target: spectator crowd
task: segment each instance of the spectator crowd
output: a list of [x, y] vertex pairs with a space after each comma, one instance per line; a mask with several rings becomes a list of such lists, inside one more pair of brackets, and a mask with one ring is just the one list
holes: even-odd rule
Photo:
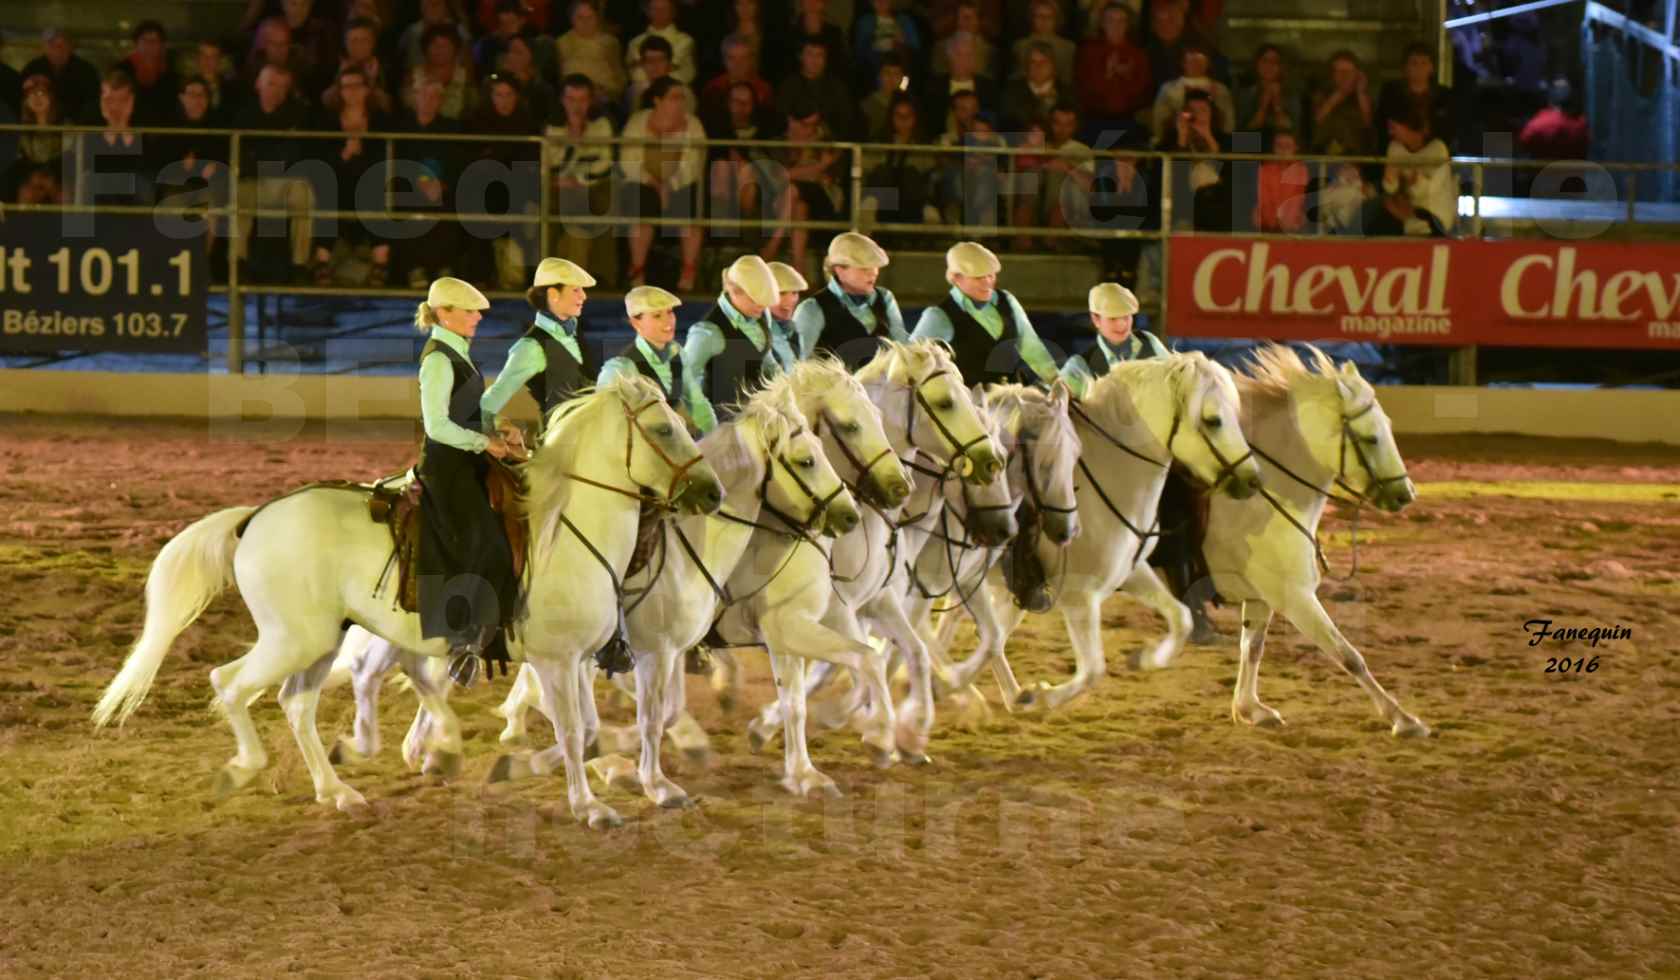
[[[503, 285], [522, 283], [544, 253], [572, 258], [615, 286], [660, 281], [695, 289], [705, 240], [695, 215], [742, 219], [708, 231], [714, 243], [810, 269], [831, 235], [797, 223], [843, 220], [856, 205], [890, 242], [894, 226], [941, 222], [1002, 226], [1013, 249], [1102, 249], [1109, 279], [1135, 279], [1144, 240], [1075, 235], [1090, 228], [1159, 228], [1162, 175], [1150, 149], [1180, 154], [1261, 153], [1266, 159], [1239, 164], [1199, 158], [1174, 163], [1175, 214], [1198, 229], [1450, 235], [1456, 222], [1458, 181], [1448, 161], [1460, 122], [1452, 93], [1438, 84], [1434, 48], [1420, 43], [1407, 49], [1401, 77], [1379, 84], [1351, 51], [1305, 67], [1271, 44], [1235, 60], [1214, 44], [1224, 3], [1216, 0], [783, 0], [250, 0], [237, 38], [175, 38], [156, 20], [135, 26], [128, 55], [102, 70], [79, 55], [67, 32], [49, 29], [21, 72], [0, 65], [0, 119], [39, 126], [0, 144], [0, 195], [10, 202], [192, 205], [236, 200], [263, 215], [240, 219], [239, 255], [256, 278], [312, 283], [421, 283], [446, 273]], [[1586, 126], [1563, 92], [1534, 130], [1535, 153], [1571, 152]], [[499, 215], [409, 223], [357, 218], [353, 212], [388, 210]], [[828, 142], [864, 142], [859, 200], [854, 201], [849, 154]], [[1298, 155], [1386, 157], [1387, 164], [1308, 164]], [[557, 235], [539, 244], [531, 217], [547, 201]], [[243, 131], [236, 160], [222, 128]], [[81, 135], [52, 128], [70, 124], [97, 128]], [[230, 237], [210, 223], [213, 244]]]

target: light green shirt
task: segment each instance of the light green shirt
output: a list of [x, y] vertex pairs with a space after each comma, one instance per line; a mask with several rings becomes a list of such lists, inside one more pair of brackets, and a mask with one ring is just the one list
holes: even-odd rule
[[[682, 354], [685, 377], [684, 386], [694, 423], [702, 433], [709, 432], [718, 424], [716, 412], [704, 389], [706, 369], [711, 360], [726, 350], [727, 340], [721, 331], [710, 321], [700, 320], [689, 328]], [[730, 323], [746, 337], [760, 353], [767, 353], [762, 370], [765, 378], [784, 368], [781, 353], [773, 346], [766, 351], [767, 340], [773, 336], [768, 309], [759, 318], [749, 318], [736, 311], [725, 294], [719, 297], [718, 306]], [[792, 365], [791, 349], [788, 349], [787, 367]]]
[[[453, 422], [449, 417], [449, 406], [454, 386], [454, 373], [450, 358], [442, 352], [435, 351], [422, 358], [419, 370], [420, 401], [425, 435], [432, 441], [464, 451], [482, 452], [489, 446], [489, 439]], [[438, 325], [431, 330], [430, 339], [448, 347], [470, 362], [469, 340]]]
[[[657, 375], [663, 388], [680, 397], [684, 391], [683, 385], [673, 388], [671, 360], [680, 352], [674, 341], [661, 350], [655, 348], [644, 338], [638, 335], [635, 345], [645, 361]], [[603, 366], [597, 380], [597, 387], [604, 386], [613, 380], [622, 377], [636, 377], [641, 375], [638, 368], [628, 357], [620, 355], [609, 359]]]
[[[791, 371], [799, 360], [794, 321], [782, 321], [773, 319], [771, 331], [771, 351], [775, 368], [777, 373]], [[766, 360], [766, 375], [771, 376], [771, 360]]]
[[[496, 417], [528, 380], [547, 369], [546, 358], [540, 343], [532, 337], [522, 337], [510, 347], [506, 363], [493, 384], [487, 389], [480, 402], [488, 427], [494, 428]], [[583, 360], [576, 335], [577, 321], [574, 317], [563, 321], [557, 320], [545, 312], [538, 311], [534, 324], [555, 339], [581, 364]]]
[[[1009, 304], [1020, 333], [1018, 346], [1021, 358], [1043, 382], [1048, 383], [1060, 376], [1054, 359], [1037, 334], [1024, 310], [1013, 295], [1003, 290], [995, 290], [993, 300], [985, 304], [976, 304], [953, 285], [950, 294], [961, 307], [978, 321], [995, 340], [1003, 333], [1003, 319], [997, 303], [999, 296]], [[912, 335], [911, 340], [937, 340], [950, 344], [954, 336], [954, 329], [949, 319], [937, 305], [930, 305], [923, 312]]]
[[[898, 342], [906, 342], [909, 338], [899, 305], [891, 292], [879, 287], [867, 296], [860, 297], [846, 293], [838, 279], [831, 279], [826, 288], [841, 300], [844, 307], [872, 334], [878, 333], [875, 313], [871, 307], [878, 294], [883, 300], [887, 322], [888, 339]], [[796, 308], [792, 322], [798, 337], [802, 357], [809, 357], [819, 343], [826, 324], [822, 308], [815, 297], [802, 301]]]
[[[1155, 356], [1166, 356], [1168, 351], [1159, 339], [1147, 331], [1135, 330], [1118, 351], [1099, 335], [1096, 339], [1096, 346], [1104, 354], [1109, 367], [1135, 359], [1142, 355], [1146, 346]], [[1071, 356], [1061, 368], [1061, 376], [1076, 397], [1083, 397], [1095, 377], [1084, 356]]]

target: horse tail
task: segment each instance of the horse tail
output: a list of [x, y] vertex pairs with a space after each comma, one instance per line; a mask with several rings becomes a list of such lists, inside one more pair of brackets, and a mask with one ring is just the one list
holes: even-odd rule
[[120, 670], [95, 707], [92, 717], [95, 727], [103, 727], [114, 721], [121, 726], [145, 699], [164, 657], [178, 635], [200, 616], [210, 603], [233, 583], [233, 561], [243, 523], [257, 508], [237, 507], [216, 512], [197, 521], [168, 542], [154, 561], [146, 582], [146, 617], [143, 630]]

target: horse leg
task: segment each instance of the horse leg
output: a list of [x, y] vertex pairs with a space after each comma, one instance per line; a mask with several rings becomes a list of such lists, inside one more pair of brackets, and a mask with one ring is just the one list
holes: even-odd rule
[[589, 785], [583, 755], [583, 732], [579, 717], [579, 683], [582, 672], [577, 658], [554, 659], [531, 659], [527, 665], [533, 668], [541, 696], [540, 710], [552, 720], [557, 744], [540, 752], [521, 755], [502, 755], [491, 768], [490, 781], [502, 781], [552, 773], [563, 765], [567, 781], [569, 804], [573, 817], [593, 828], [621, 826], [622, 820], [614, 810], [596, 798]]
[[912, 764], [924, 765], [932, 762], [925, 752], [934, 720], [931, 659], [928, 650], [906, 615], [896, 596], [889, 594], [875, 598], [868, 606], [873, 624], [888, 636], [902, 656], [908, 676], [908, 694], [898, 707], [895, 739], [900, 756]]
[[737, 701], [740, 682], [740, 673], [739, 664], [734, 654], [722, 649], [708, 650], [708, 656], [713, 666], [708, 679], [721, 710], [728, 713], [733, 711]]
[[1044, 687], [1039, 692], [1028, 692], [1029, 703], [1034, 707], [1049, 710], [1057, 709], [1091, 688], [1106, 674], [1106, 663], [1101, 643], [1100, 624], [1100, 599], [1096, 594], [1064, 595], [1060, 605], [1070, 642], [1076, 657], [1075, 677], [1061, 684]]
[[494, 709], [494, 713], [504, 718], [506, 724], [498, 739], [503, 743], [523, 743], [528, 738], [527, 723], [527, 714], [530, 708], [539, 706], [540, 700], [540, 687], [535, 670], [529, 662], [520, 666], [511, 689], [501, 705]]
[[1300, 589], [1289, 592], [1279, 610], [1328, 657], [1350, 675], [1364, 688], [1378, 712], [1391, 726], [1391, 733], [1396, 736], [1422, 737], [1431, 733], [1427, 725], [1403, 710], [1395, 699], [1387, 693], [1371, 674], [1361, 654], [1340, 632], [1322, 606], [1315, 594]]
[[312, 665], [286, 679], [280, 691], [279, 698], [313, 783], [318, 803], [333, 803], [341, 812], [367, 805], [362, 795], [342, 782], [334, 771], [318, 732], [316, 714], [321, 685], [331, 670], [336, 650], [325, 654]]
[[680, 787], [664, 775], [660, 760], [665, 724], [666, 658], [661, 654], [638, 654], [634, 660], [637, 723], [640, 735], [640, 758], [638, 774], [644, 794], [657, 805], [668, 808], [681, 808], [691, 805], [689, 797]]
[[708, 734], [686, 708], [686, 681], [684, 671], [685, 656], [671, 655], [662, 659], [665, 676], [665, 703], [664, 726], [666, 734], [688, 763], [699, 768], [710, 766], [713, 753]]
[[1258, 673], [1263, 653], [1267, 629], [1273, 613], [1269, 605], [1259, 600], [1245, 600], [1242, 605], [1238, 676], [1233, 690], [1232, 713], [1233, 720], [1261, 727], [1280, 727], [1285, 723], [1279, 713], [1261, 702], [1258, 696]]
[[410, 766], [426, 774], [452, 779], [459, 776], [464, 764], [464, 746], [459, 719], [447, 701], [452, 684], [447, 674], [447, 662], [440, 658], [430, 658], [399, 651], [397, 662], [410, 681], [421, 704], [404, 742], [404, 756]]
[[[599, 739], [601, 726], [595, 696], [595, 681], [598, 669], [592, 658], [584, 658], [578, 664], [578, 692], [579, 723], [583, 736], [583, 756], [585, 760], [597, 757], [600, 753]], [[628, 685], [629, 676], [621, 675], [612, 679], [616, 685]]]
[[1121, 586], [1123, 590], [1164, 617], [1168, 627], [1167, 634], [1148, 650], [1140, 649], [1129, 657], [1129, 666], [1136, 670], [1164, 669], [1181, 653], [1192, 628], [1193, 620], [1190, 609], [1176, 598], [1161, 580], [1155, 569], [1147, 563], [1139, 563]]
[[274, 637], [280, 630], [272, 629], [266, 636], [259, 630], [259, 641], [243, 656], [212, 670], [209, 676], [215, 692], [214, 704], [226, 716], [237, 743], [237, 752], [219, 771], [214, 783], [214, 793], [224, 796], [247, 785], [268, 763], [268, 756], [249, 713], [249, 704], [265, 690], [303, 667], [286, 651], [291, 644], [283, 644]]
[[800, 797], [809, 797], [818, 794], [835, 797], [841, 794], [832, 779], [815, 768], [808, 755], [805, 726], [805, 662], [801, 657], [772, 653], [771, 662], [778, 689], [778, 699], [782, 705], [784, 756], [784, 776], [780, 784], [789, 792]]
[[347, 666], [356, 708], [352, 738], [338, 737], [329, 754], [329, 761], [335, 764], [364, 761], [377, 755], [381, 747], [378, 719], [378, 703], [384, 675], [394, 663], [394, 646], [382, 638], [358, 629], [346, 631], [332, 674], [322, 689], [329, 689], [341, 665]]

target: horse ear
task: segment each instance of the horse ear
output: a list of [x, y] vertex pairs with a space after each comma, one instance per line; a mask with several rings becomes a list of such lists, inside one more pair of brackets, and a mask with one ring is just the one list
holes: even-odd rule
[[1071, 397], [1071, 390], [1063, 379], [1058, 377], [1050, 385], [1048, 391], [1052, 405], [1059, 410], [1066, 409]]
[[1357, 368], [1353, 361], [1347, 360], [1342, 363], [1340, 372], [1342, 376], [1350, 379], [1360, 377]]

